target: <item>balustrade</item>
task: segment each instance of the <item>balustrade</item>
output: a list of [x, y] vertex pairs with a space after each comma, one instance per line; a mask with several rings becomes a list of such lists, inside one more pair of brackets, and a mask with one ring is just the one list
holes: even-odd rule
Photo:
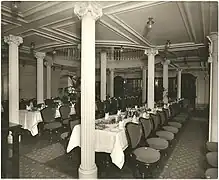
[[[129, 60], [136, 60], [142, 58], [143, 54], [144, 56], [144, 52], [143, 50], [123, 49], [108, 49], [107, 51], [106, 49], [107, 55], [107, 61], [112, 60], [118, 61]], [[78, 61], [81, 59], [81, 55], [80, 48], [76, 47], [71, 48], [70, 46], [69, 48], [65, 48], [57, 50], [56, 55], [57, 56], [63, 57], [64, 60], [74, 61]], [[99, 60], [100, 58], [100, 53], [98, 52], [96, 52], [96, 59]]]

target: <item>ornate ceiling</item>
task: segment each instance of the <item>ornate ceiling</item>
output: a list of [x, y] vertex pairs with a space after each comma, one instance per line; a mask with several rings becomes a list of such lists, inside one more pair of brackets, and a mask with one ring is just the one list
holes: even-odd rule
[[[134, 47], [142, 49], [156, 46], [162, 51], [167, 40], [171, 41], [171, 51], [175, 52], [178, 57], [197, 56], [202, 57], [206, 41], [206, 36], [213, 32], [217, 32], [218, 20], [218, 7], [217, 2], [201, 1], [149, 1], [95, 1], [103, 8], [103, 15], [96, 23], [96, 47], [107, 47], [112, 46], [117, 47], [122, 45], [126, 47]], [[30, 47], [31, 42], [35, 42], [37, 52], [38, 51], [50, 52], [55, 48], [71, 47], [80, 44], [80, 21], [74, 13], [74, 6], [77, 1], [21, 1], [19, 8], [19, 12], [17, 16], [12, 15], [10, 0], [1, 2], [2, 28], [2, 36], [11, 34], [23, 37], [23, 47]], [[149, 17], [153, 17], [154, 22], [152, 30], [144, 37], [144, 29], [147, 23]]]

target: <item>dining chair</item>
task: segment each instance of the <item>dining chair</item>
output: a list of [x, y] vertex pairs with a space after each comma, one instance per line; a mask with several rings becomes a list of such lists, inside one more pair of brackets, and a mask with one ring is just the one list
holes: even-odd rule
[[69, 105], [65, 104], [63, 105], [59, 108], [59, 110], [61, 117], [61, 121], [63, 125], [63, 126], [67, 127], [69, 123], [69, 122], [72, 118], [71, 119], [70, 113], [71, 109]]
[[55, 108], [49, 107], [47, 107], [43, 109], [39, 112], [41, 112], [41, 116], [43, 121], [42, 124], [43, 124], [42, 127], [44, 132], [44, 130], [46, 131], [48, 130], [50, 134], [50, 140], [52, 140], [52, 133], [54, 130], [57, 134], [57, 130], [62, 127], [62, 123], [57, 121], [56, 122], [55, 116], [55, 112], [56, 112]]
[[140, 143], [143, 133], [141, 124], [137, 124], [132, 122], [128, 122], [125, 127], [128, 142], [129, 146], [127, 151], [128, 153], [128, 161], [129, 161], [132, 168], [133, 175], [136, 179], [138, 170], [142, 178], [149, 177], [153, 176], [152, 175], [152, 168], [156, 168], [160, 159], [160, 152], [157, 150], [150, 147], [142, 146], [140, 146]]
[[166, 131], [170, 132], [174, 134], [177, 134], [179, 132], [178, 128], [168, 125], [168, 120], [164, 114], [164, 111], [160, 112], [159, 111], [159, 115], [162, 117], [160, 118], [162, 122], [161, 123], [161, 128], [165, 130]]
[[167, 150], [169, 146], [169, 144], [167, 140], [159, 137], [157, 137], [153, 135], [151, 135], [152, 130], [153, 126], [152, 127], [151, 117], [147, 119], [142, 117], [140, 117], [139, 120], [143, 128], [143, 132], [144, 138], [147, 143], [149, 146], [150, 147], [160, 151], [160, 152], [166, 156], [167, 154]]

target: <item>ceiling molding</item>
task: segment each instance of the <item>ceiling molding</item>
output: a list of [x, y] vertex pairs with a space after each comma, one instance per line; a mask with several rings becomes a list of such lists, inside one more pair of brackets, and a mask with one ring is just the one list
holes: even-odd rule
[[[206, 46], [202, 43], [196, 44], [192, 42], [187, 42], [189, 43], [185, 43], [171, 44], [171, 45], [169, 49], [169, 51], [178, 51], [191, 50], [195, 50], [199, 48], [205, 47]], [[165, 46], [166, 45], [160, 45], [162, 46], [157, 46], [157, 49], [160, 50], [164, 50]]]
[[49, 38], [55, 41], [61, 42], [63, 43], [67, 42], [65, 43], [69, 43], [72, 41], [64, 39], [61, 38], [50, 34], [36, 29], [34, 29], [35, 32], [42, 36], [46, 36], [44, 37]]
[[[64, 24], [65, 27], [65, 25], [69, 25], [71, 22], [72, 24], [76, 22], [73, 21], [72, 23], [72, 17], [68, 17], [60, 20], [54, 21], [53, 21], [49, 23], [45, 24], [41, 26], [40, 27], [40, 28], [45, 27], [52, 26], [52, 28], [56, 28], [60, 26], [61, 28]], [[61, 23], [60, 25], [56, 25], [54, 24], [59, 24], [57, 23]], [[65, 22], [66, 21], [68, 22]]]
[[18, 26], [21, 26], [21, 24], [5, 19], [0, 20], [3, 22], [7, 22], [6, 23]]
[[126, 2], [122, 4], [123, 5], [117, 8], [115, 7], [112, 8], [114, 9], [104, 10], [104, 14], [110, 15], [111, 14], [116, 14], [128, 12], [138, 10], [144, 8], [152, 7], [158, 5], [163, 4], [168, 2], [166, 1], [147, 1], [136, 3], [136, 1], [133, 1], [132, 4], [130, 4], [126, 6], [124, 5], [130, 3], [130, 1], [126, 1]]
[[[111, 4], [107, 6], [102, 7], [103, 13], [105, 9], [111, 8], [115, 8], [115, 6], [121, 5], [127, 3], [126, 1], [121, 1], [123, 2], [114, 3], [116, 4]], [[99, 2], [98, 4], [101, 6], [101, 4]]]
[[204, 17], [205, 19], [204, 6], [203, 2], [201, 2], [200, 4], [201, 8], [200, 6], [201, 19], [202, 29], [203, 27], [202, 31], [203, 29], [203, 43], [206, 37], [206, 27], [205, 29], [206, 26], [205, 21]]
[[22, 11], [23, 17], [27, 17], [35, 13], [46, 9], [47, 8], [51, 7], [55, 5], [60, 4], [60, 2], [51, 1], [47, 2], [43, 1], [45, 2], [42, 1], [42, 3], [40, 3], [34, 6], [29, 9], [28, 9], [23, 12]]
[[66, 34], [71, 37], [77, 42], [81, 41], [80, 40], [80, 37], [75, 34], [76, 33], [71, 33], [67, 31], [59, 29], [53, 29], [57, 32], [61, 32], [60, 33]]
[[141, 35], [132, 28], [129, 26], [123, 21], [114, 15], [107, 15], [107, 17], [108, 17], [113, 21], [119, 25], [123, 28], [128, 32], [134, 36], [146, 45], [150, 47], [156, 47], [153, 45]]
[[39, 51], [43, 51], [47, 52], [52, 51], [53, 48], [57, 48], [57, 49], [65, 47], [67, 48], [68, 46], [72, 46], [75, 44], [66, 43], [62, 43], [64, 44], [56, 44], [46, 45], [39, 48], [38, 49]]
[[192, 35], [195, 43], [196, 41], [197, 43], [197, 38], [196, 33], [194, 27], [194, 25], [192, 19], [191, 11], [190, 11], [188, 6], [188, 2], [185, 2], [184, 5], [185, 13], [187, 16], [188, 23], [191, 30]]
[[[74, 21], [72, 17], [71, 18], [67, 18], [60, 20], [57, 22], [57, 21], [54, 23], [52, 24], [59, 23], [61, 24], [54, 25], [51, 27], [55, 29], [60, 28], [64, 28], [62, 27], [72, 25], [78, 22], [79, 20], [76, 16]], [[65, 21], [67, 22], [62, 22]], [[43, 26], [45, 26], [44, 24]]]
[[[66, 2], [62, 2], [57, 5], [61, 5], [61, 7], [57, 7], [53, 10], [51, 10], [53, 11], [49, 10], [45, 13], [41, 13], [43, 14], [40, 16], [35, 17], [37, 18], [30, 19], [32, 20], [28, 22], [31, 23], [32, 23], [32, 22], [47, 18], [49, 16], [53, 16], [51, 15], [57, 14], [70, 9], [74, 8], [73, 4], [72, 1], [65, 1]], [[72, 4], [73, 5], [69, 5], [70, 3], [68, 2], [71, 2]], [[72, 14], [74, 14], [73, 12]]]
[[[4, 12], [4, 9], [0, 9], [2, 10], [1, 15], [3, 15], [9, 18], [14, 18], [12, 15], [12, 14], [11, 10], [9, 13], [8, 11]], [[17, 18], [16, 16], [16, 20], [21, 22], [22, 23], [28, 23], [28, 21], [24, 20], [22, 16], [21, 17], [21, 13]]]
[[125, 38], [132, 42], [132, 43], [139, 44], [139, 43], [128, 36], [115, 27], [105, 21], [106, 20], [101, 19], [100, 18], [99, 23], [105, 27], [106, 27], [114, 32], [121, 37]]
[[[81, 41], [80, 40], [80, 36], [79, 38], [76, 34], [70, 33], [69, 33], [66, 31], [58, 29], [51, 29], [44, 27], [45, 28], [41, 28], [41, 29], [51, 32], [60, 36], [62, 36], [66, 38], [68, 38], [77, 42]], [[65, 35], [66, 34], [68, 35]]]
[[185, 26], [185, 28], [189, 37], [190, 41], [194, 42], [195, 40], [189, 26], [188, 19], [187, 15], [186, 14], [183, 6], [183, 2], [176, 2], [180, 12], [183, 22]]

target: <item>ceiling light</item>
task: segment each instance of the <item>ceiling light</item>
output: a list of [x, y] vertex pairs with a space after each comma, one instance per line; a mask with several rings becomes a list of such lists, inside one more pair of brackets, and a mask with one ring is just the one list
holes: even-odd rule
[[148, 18], [147, 26], [150, 30], [151, 29], [153, 24], [154, 24], [153, 18], [151, 17]]
[[124, 48], [125, 47], [121, 46], [120, 51], [121, 52], [123, 52]]
[[57, 54], [56, 53], [55, 47], [52, 52], [53, 55]]
[[11, 6], [11, 8], [13, 12], [16, 11], [17, 12], [19, 10], [20, 4], [22, 2], [18, 1], [12, 1]]
[[170, 48], [171, 42], [170, 40], [167, 40], [166, 45], [167, 48]]
[[31, 42], [31, 47], [29, 48], [34, 49], [35, 49], [35, 43], [33, 42]]

